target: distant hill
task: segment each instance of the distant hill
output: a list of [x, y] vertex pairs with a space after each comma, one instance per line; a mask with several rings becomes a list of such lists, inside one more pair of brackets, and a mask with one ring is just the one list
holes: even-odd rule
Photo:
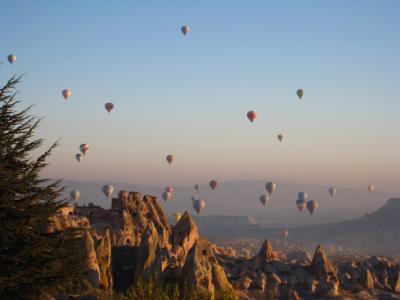
[[301, 229], [291, 229], [291, 239], [295, 241], [325, 243], [341, 245], [352, 247], [353, 249], [366, 250], [370, 253], [385, 255], [395, 255], [400, 256], [400, 198], [394, 198], [387, 201], [385, 205], [371, 214], [367, 214], [360, 218], [355, 220], [329, 224], [311, 226]]
[[[278, 187], [267, 206], [263, 207], [258, 200], [259, 196], [265, 192], [265, 181], [257, 181], [229, 181], [221, 182], [217, 190], [213, 191], [206, 185], [200, 185], [200, 191], [196, 192], [192, 186], [174, 186], [175, 191], [172, 199], [167, 203], [160, 201], [166, 213], [170, 215], [176, 211], [188, 211], [195, 215], [190, 198], [194, 196], [200, 197], [206, 201], [206, 207], [203, 215], [240, 216], [252, 217], [259, 224], [265, 227], [296, 226], [303, 226], [354, 219], [383, 205], [386, 199], [397, 196], [393, 193], [378, 190], [373, 193], [368, 193], [365, 189], [359, 190], [337, 187], [338, 192], [334, 198], [327, 193], [328, 186], [297, 184], [277, 182]], [[160, 197], [164, 187], [149, 186], [117, 182], [93, 182], [65, 181], [66, 193], [73, 189], [77, 189], [81, 192], [80, 204], [92, 202], [106, 208], [110, 207], [111, 201], [102, 194], [101, 189], [104, 184], [110, 183], [115, 187], [114, 197], [118, 190], [122, 189], [141, 192], [143, 194], [150, 194]], [[299, 213], [295, 206], [295, 202], [299, 191], [306, 191], [312, 199], [318, 200], [320, 206], [312, 217], [307, 212]]]
[[[321, 224], [303, 227], [284, 227], [289, 229], [289, 236], [288, 241], [308, 245], [322, 244], [326, 245], [339, 246], [356, 251], [376, 255], [400, 256], [400, 198], [394, 198], [387, 201], [385, 205], [374, 212], [357, 219], [353, 220], [334, 223]], [[233, 239], [253, 238], [262, 239], [266, 238], [275, 239], [281, 239], [281, 232], [283, 228], [263, 228], [259, 225], [253, 224], [252, 219], [244, 217], [228, 217], [208, 216], [195, 219], [198, 223], [201, 234], [214, 239]]]

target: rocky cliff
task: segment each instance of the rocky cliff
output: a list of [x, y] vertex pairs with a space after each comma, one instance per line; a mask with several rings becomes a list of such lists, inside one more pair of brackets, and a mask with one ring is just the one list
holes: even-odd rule
[[317, 247], [312, 257], [302, 251], [288, 252], [274, 250], [270, 241], [266, 239], [257, 254], [242, 256], [232, 249], [220, 247], [199, 236], [197, 225], [186, 211], [174, 227], [168, 224], [165, 216], [155, 197], [149, 196], [141, 197], [140, 193], [121, 191], [118, 198], [113, 199], [112, 207], [109, 211], [95, 206], [77, 207], [72, 211], [65, 212], [59, 216], [55, 226], [76, 226], [85, 224], [87, 229], [83, 238], [83, 250], [87, 280], [92, 286], [104, 289], [122, 291], [142, 280], [146, 281], [155, 277], [160, 286], [166, 283], [179, 286], [182, 297], [187, 297], [194, 292], [204, 294], [211, 299], [217, 299], [221, 295], [230, 295], [234, 298], [243, 299], [385, 299], [381, 297], [398, 297], [400, 290], [400, 270], [399, 263], [386, 257], [336, 258], [329, 258], [321, 245]]

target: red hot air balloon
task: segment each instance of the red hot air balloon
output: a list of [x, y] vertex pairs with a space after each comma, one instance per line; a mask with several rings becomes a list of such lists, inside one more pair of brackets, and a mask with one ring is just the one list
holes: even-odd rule
[[252, 111], [250, 111], [247, 113], [247, 118], [251, 121], [249, 122], [253, 122], [256, 118], [257, 116], [256, 112]]
[[165, 192], [170, 193], [172, 194], [174, 190], [172, 186], [169, 186], [165, 188]]
[[209, 183], [210, 186], [212, 190], [215, 190], [218, 186], [219, 183], [215, 180], [211, 180]]
[[174, 160], [174, 156], [170, 154], [166, 156], [166, 159], [169, 164], [171, 164]]
[[105, 108], [109, 114], [113, 109], [114, 107], [114, 104], [112, 103], [106, 103], [105, 106]]

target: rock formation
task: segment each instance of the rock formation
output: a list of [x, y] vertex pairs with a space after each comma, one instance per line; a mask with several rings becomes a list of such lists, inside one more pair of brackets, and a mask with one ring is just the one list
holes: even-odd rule
[[297, 250], [289, 252], [273, 250], [271, 241], [266, 238], [257, 254], [253, 256], [247, 251], [244, 256], [240, 254], [245, 248], [237, 252], [232, 248], [215, 245], [203, 238], [199, 238], [198, 228], [192, 217], [186, 211], [175, 226], [169, 225], [165, 216], [155, 197], [149, 196], [141, 197], [140, 193], [121, 191], [117, 198], [112, 199], [112, 207], [108, 210], [93, 205], [84, 207], [68, 208], [56, 215], [50, 231], [77, 226], [85, 228], [80, 251], [85, 262], [83, 268], [86, 272], [86, 280], [91, 286], [108, 290], [124, 291], [142, 279], [146, 281], [157, 274], [157, 284], [179, 284], [182, 297], [188, 297], [190, 293], [207, 294], [210, 299], [218, 299], [219, 295], [228, 294], [239, 299], [346, 299], [342, 294], [348, 295], [350, 299], [395, 299], [400, 292], [400, 268], [399, 263], [385, 257], [363, 257], [349, 260], [344, 258], [329, 259], [322, 246], [318, 245], [312, 258], [305, 252]]
[[178, 261], [182, 266], [185, 261], [186, 256], [189, 251], [198, 239], [199, 238], [197, 225], [193, 220], [191, 216], [186, 212], [185, 212], [180, 219], [177, 224], [173, 227], [171, 239], [172, 251], [176, 256]]
[[[183, 267], [181, 282], [181, 288], [183, 292], [193, 293], [195, 291], [208, 295], [213, 299], [214, 299], [216, 291], [233, 293], [233, 289], [227, 278], [224, 270], [218, 263], [213, 251], [210, 243], [205, 239], [198, 239], [189, 252]], [[185, 286], [186, 287], [190, 288], [186, 292]]]

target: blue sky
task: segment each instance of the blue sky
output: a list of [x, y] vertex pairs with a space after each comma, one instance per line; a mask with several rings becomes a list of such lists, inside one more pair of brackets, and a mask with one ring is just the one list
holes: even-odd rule
[[[333, 184], [364, 188], [371, 181], [381, 188], [397, 191], [400, 184], [399, 84], [400, 80], [400, 2], [396, 1], [293, 1], [159, 1], [9, 1], [2, 3], [0, 60], [5, 60], [10, 52], [18, 56], [15, 65], [1, 65], [0, 79], [2, 83], [13, 74], [26, 74], [19, 92], [24, 105], [34, 104], [33, 112], [44, 119], [38, 135], [45, 138], [47, 147], [54, 140], [61, 138], [61, 144], [52, 158], [46, 176], [88, 180], [116, 180], [149, 184], [190, 184], [216, 178], [223, 180], [263, 178], [305, 183]], [[73, 160], [80, 143], [91, 143], [92, 150], [79, 165]], [[73, 95], [67, 103], [60, 97], [63, 88], [71, 88]], [[251, 125], [246, 118], [249, 109], [258, 112], [258, 119]], [[163, 158], [170, 153], [176, 154], [176, 163], [169, 167]], [[109, 115], [104, 109], [104, 102], [114, 102], [115, 110]], [[305, 95], [301, 103], [295, 96], [297, 88], [305, 89]], [[192, 31], [185, 37], [180, 32], [180, 26], [188, 24]], [[286, 136], [281, 144], [275, 137], [280, 132]]]

